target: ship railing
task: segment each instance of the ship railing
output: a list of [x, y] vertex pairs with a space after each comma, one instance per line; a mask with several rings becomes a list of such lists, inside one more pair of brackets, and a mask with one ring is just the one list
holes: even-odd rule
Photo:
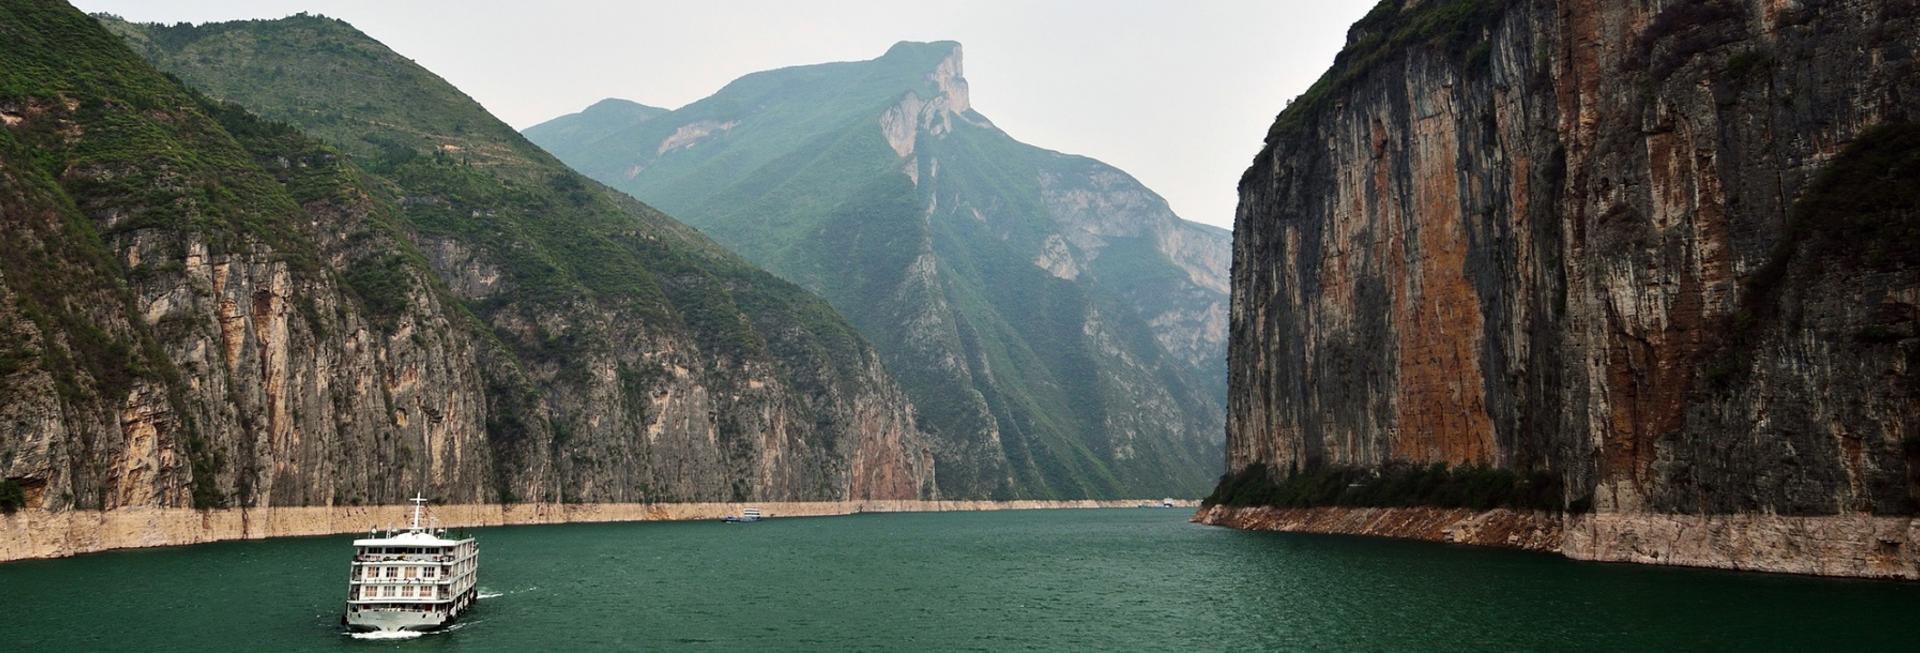
[[397, 555], [356, 555], [352, 560], [357, 563], [398, 562], [453, 562], [460, 559], [453, 555], [440, 555], [434, 556], [414, 554], [412, 555], [401, 554]]
[[350, 580], [355, 584], [372, 584], [379, 585], [383, 584], [412, 585], [447, 584], [454, 580], [455, 576], [445, 576], [434, 578], [405, 578], [355, 577]]

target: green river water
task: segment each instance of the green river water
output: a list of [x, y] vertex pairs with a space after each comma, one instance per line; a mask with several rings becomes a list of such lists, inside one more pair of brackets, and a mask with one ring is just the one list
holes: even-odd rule
[[1246, 532], [1188, 524], [1188, 510], [1122, 509], [883, 515], [771, 520], [759, 524], [681, 523], [588, 524], [480, 529], [482, 601], [451, 630], [406, 640], [359, 640], [344, 634], [336, 622], [344, 599], [351, 535], [111, 552], [64, 559], [0, 564], [0, 651], [234, 651], [921, 650], [1504, 650], [1913, 650], [1920, 645], [1920, 585], [1575, 562], [1548, 555], [1365, 538]]

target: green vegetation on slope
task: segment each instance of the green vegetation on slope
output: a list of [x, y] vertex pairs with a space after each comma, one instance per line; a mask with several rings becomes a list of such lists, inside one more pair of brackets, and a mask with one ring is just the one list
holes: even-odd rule
[[[820, 350], [849, 354], [859, 349], [859, 336], [805, 292], [760, 271], [663, 214], [574, 173], [495, 118], [455, 88], [338, 20], [303, 15], [277, 20], [166, 26], [108, 23], [162, 67], [214, 95], [299, 126], [354, 154], [370, 171], [393, 183], [410, 229], [482, 247], [510, 280], [503, 291], [474, 305], [483, 318], [504, 307], [557, 307], [577, 300], [617, 306], [648, 322], [681, 323], [710, 354], [736, 358], [766, 355], [768, 340], [779, 340], [789, 348], [771, 352], [800, 369]], [[592, 334], [572, 333], [521, 351], [547, 363], [564, 360]], [[772, 337], [763, 329], [785, 329], [781, 315], [801, 318], [809, 338]], [[841, 377], [850, 379], [860, 357], [826, 359]], [[630, 118], [659, 111], [634, 105], [615, 109]], [[771, 316], [744, 313], [746, 307], [771, 309]]]
[[24, 488], [17, 482], [11, 479], [0, 479], [0, 513], [11, 514], [26, 504], [26, 499]]
[[[465, 95], [422, 68], [400, 60], [378, 42], [363, 36], [343, 21], [303, 14], [283, 19], [237, 21], [205, 24], [135, 25], [108, 18], [103, 21], [137, 51], [196, 88], [220, 99], [271, 98], [271, 102], [238, 102], [263, 117], [292, 124], [356, 157], [368, 157], [391, 145], [422, 151], [441, 144], [462, 147], [460, 154], [475, 165], [506, 165], [523, 162], [524, 153], [499, 145], [517, 140], [517, 135]], [[191, 49], [195, 57], [171, 57]]]
[[[30, 331], [0, 309], [0, 329], [22, 338], [5, 352], [0, 396], [25, 400], [36, 396], [34, 370], [50, 374], [68, 426], [55, 461], [64, 461], [68, 470], [27, 469], [66, 479], [71, 491], [46, 501], [51, 507], [107, 508], [110, 483], [106, 460], [117, 445], [96, 432], [119, 433], [121, 416], [136, 386], [161, 390], [179, 432], [163, 432], [154, 446], [183, 455], [193, 507], [251, 504], [250, 477], [235, 466], [249, 444], [219, 443], [211, 427], [193, 420], [189, 387], [161, 342], [175, 342], [203, 326], [169, 315], [152, 324], [135, 306], [148, 306], [136, 293], [194, 283], [180, 278], [188, 243], [205, 247], [209, 256], [284, 264], [294, 287], [312, 289], [334, 277], [319, 256], [311, 228], [319, 228], [327, 212], [358, 211], [367, 197], [357, 173], [334, 152], [291, 129], [198, 95], [150, 67], [96, 22], [60, 3], [16, 1], [0, 4], [0, 109], [9, 123], [0, 132], [0, 203], [13, 252], [0, 259], [0, 279]], [[365, 267], [357, 254], [347, 256], [348, 267], [386, 272], [378, 288], [346, 279], [363, 311], [390, 322], [401, 309], [390, 300], [430, 278], [423, 261], [375, 214], [369, 227], [328, 222], [327, 229], [354, 241], [353, 250], [391, 263]], [[340, 315], [321, 315], [305, 294], [293, 298], [301, 322], [318, 334]], [[136, 242], [159, 248], [143, 260], [111, 253], [141, 251]], [[0, 442], [0, 459], [17, 460], [13, 442]]]
[[[503, 351], [487, 352], [482, 363], [524, 370], [524, 377], [488, 378], [488, 428], [503, 475], [496, 484], [500, 499], [750, 499], [765, 491], [828, 497], [833, 487], [765, 489], [749, 469], [768, 464], [754, 455], [788, 455], [777, 464], [816, 468], [794, 474], [825, 479], [844, 471], [853, 443], [873, 435], [851, 421], [904, 412], [904, 405], [871, 405], [892, 398], [889, 378], [871, 367], [873, 351], [825, 301], [755, 267], [664, 214], [573, 172], [446, 83], [341, 21], [300, 14], [286, 19], [164, 27], [101, 19], [153, 62], [211, 95], [319, 135], [366, 172], [378, 202], [394, 207], [396, 220]], [[653, 408], [707, 400], [716, 442], [665, 442], [631, 436], [652, 429]], [[407, 256], [357, 264], [343, 278], [375, 301], [396, 299], [396, 268]], [[552, 460], [558, 481], [540, 480], [542, 496], [526, 498], [513, 490], [520, 466]], [[799, 451], [762, 451], [761, 430], [781, 426], [807, 440]], [[712, 395], [701, 398], [662, 398], [664, 385], [685, 374]], [[671, 439], [700, 424], [664, 424]], [[789, 424], [757, 424], [783, 415], [798, 417]], [[622, 478], [622, 482], [589, 482], [583, 478]]]
[[[581, 132], [550, 138], [549, 127], [577, 125], [565, 117], [527, 132], [571, 165], [682, 217], [749, 259], [824, 296], [870, 339], [915, 401], [923, 427], [936, 436], [941, 491], [948, 496], [1063, 498], [1194, 494], [1204, 487], [1216, 462], [1223, 379], [1223, 362], [1201, 371], [1166, 354], [1146, 322], [1144, 306], [1191, 300], [1194, 311], [1225, 298], [1193, 290], [1187, 275], [1145, 236], [1117, 237], [1089, 271], [1074, 279], [1059, 278], [1033, 263], [1064, 228], [1046, 203], [1047, 183], [1066, 184], [1096, 175], [1124, 176], [1094, 161], [1049, 152], [1016, 141], [970, 111], [950, 116], [951, 130], [919, 129], [914, 152], [903, 159], [881, 128], [881, 115], [910, 96], [926, 101], [941, 97], [934, 70], [957, 52], [957, 43], [900, 43], [876, 60], [792, 67], [749, 75], [687, 107], [591, 138]], [[1107, 193], [1092, 186], [1073, 192]]]

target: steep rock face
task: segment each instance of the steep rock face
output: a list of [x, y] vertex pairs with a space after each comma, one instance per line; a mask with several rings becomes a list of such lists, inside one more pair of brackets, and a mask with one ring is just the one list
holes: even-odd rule
[[404, 250], [337, 156], [289, 132], [261, 126], [245, 115], [197, 101], [146, 67], [91, 21], [67, 8], [31, 3], [5, 5], [9, 78], [0, 109], [7, 119], [0, 176], [8, 237], [19, 249], [4, 264], [0, 329], [10, 333], [0, 394], [0, 478], [24, 488], [27, 507], [109, 509], [141, 506], [320, 505], [392, 498], [423, 488], [450, 500], [478, 500], [493, 495], [482, 376], [472, 363], [480, 346], [419, 269], [401, 269], [390, 281], [401, 302], [378, 311], [337, 270], [367, 265]]
[[[921, 498], [932, 495], [932, 463], [907, 401], [870, 349], [820, 300], [730, 256], [666, 216], [579, 178], [470, 104], [432, 105], [458, 95], [356, 32], [337, 22], [311, 18], [159, 31], [163, 42], [142, 41], [155, 55], [209, 34], [247, 46], [253, 61], [292, 77], [299, 69], [268, 54], [292, 53], [308, 65], [333, 65], [329, 53], [367, 68], [355, 76], [369, 112], [396, 95], [425, 102], [377, 119], [397, 131], [432, 135], [437, 117], [461, 122], [460, 140], [408, 142], [374, 129], [335, 150], [291, 128], [186, 90], [148, 65], [98, 23], [57, 3], [0, 2], [0, 117], [0, 206], [13, 254], [0, 261], [0, 465], [0, 482], [23, 489], [25, 508], [42, 510], [360, 505], [394, 502], [417, 491], [454, 503]], [[221, 50], [197, 55], [194, 75], [211, 75]], [[246, 40], [276, 26], [293, 30], [288, 39]], [[599, 267], [570, 264], [561, 253], [588, 253]], [[337, 120], [325, 124], [329, 134], [357, 133]], [[133, 37], [147, 28], [114, 23]]]
[[[736, 258], [684, 224], [569, 171], [450, 85], [344, 23], [312, 16], [171, 28], [112, 23], [143, 55], [209, 93], [316, 133], [365, 164], [398, 205], [400, 220], [428, 263], [483, 324], [524, 379], [499, 385], [490, 434], [500, 459], [500, 496], [525, 500], [578, 501], [906, 498], [933, 496], [932, 463], [907, 401], [869, 347], [823, 301]], [[656, 111], [615, 104], [598, 110], [641, 122]]]
[[921, 422], [935, 438], [942, 490], [950, 496], [1051, 497], [1192, 495], [1203, 487], [1215, 462], [1223, 392], [1227, 232], [1180, 220], [1163, 200], [1123, 172], [1089, 159], [1047, 151], [1015, 141], [974, 109], [958, 43], [900, 43], [876, 60], [793, 67], [744, 76], [708, 99], [594, 139], [550, 138], [545, 124], [527, 135], [585, 173], [671, 211], [746, 257], [825, 296], [871, 339], [920, 409]]
[[1232, 282], [1228, 464], [1287, 470], [1400, 463], [1483, 465], [1549, 473], [1562, 480], [1568, 504], [1607, 513], [1903, 514], [1914, 509], [1920, 375], [1920, 271], [1911, 190], [1920, 180], [1914, 134], [1919, 5], [1905, 0], [1608, 3], [1534, 0], [1405, 3], [1387, 0], [1356, 25], [1332, 71], [1281, 115], [1241, 186]]

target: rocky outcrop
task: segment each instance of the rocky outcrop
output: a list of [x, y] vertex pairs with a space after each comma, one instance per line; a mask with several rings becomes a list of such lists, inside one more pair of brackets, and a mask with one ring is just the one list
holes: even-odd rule
[[[983, 126], [990, 125], [983, 117], [972, 111], [967, 83], [963, 76], [962, 49], [958, 44], [950, 44], [950, 49], [923, 78], [931, 83], [930, 98], [923, 98], [919, 90], [907, 90], [897, 104], [886, 109], [879, 117], [879, 123], [889, 145], [899, 157], [909, 157], [913, 154], [918, 137], [923, 132], [934, 138], [952, 132], [955, 119]], [[904, 170], [917, 185], [919, 179], [918, 161], [909, 160]], [[895, 45], [895, 50], [915, 48], [920, 44], [904, 44]], [[929, 174], [938, 174], [936, 166]]]
[[1598, 513], [1567, 518], [1560, 553], [1576, 559], [1615, 562], [1695, 566], [1778, 573], [1920, 580], [1920, 522], [1909, 516], [1877, 516], [1858, 513], [1826, 516], [1786, 516], [1774, 514], [1726, 514]]
[[1037, 258], [1035, 264], [1052, 272], [1059, 269], [1115, 269], [1115, 259], [1161, 258], [1178, 272], [1161, 278], [1132, 279], [1120, 287], [1127, 302], [1143, 311], [1160, 346], [1198, 371], [1211, 384], [1223, 374], [1226, 341], [1228, 274], [1230, 267], [1230, 232], [1180, 219], [1161, 197], [1124, 172], [1094, 160], [1052, 153], [1038, 177], [1043, 201], [1059, 232], [1047, 241], [1043, 260]]
[[[1915, 213], [1901, 190], [1916, 185], [1912, 138], [1920, 7], [1904, 0], [1658, 2], [1637, 4], [1537, 0], [1389, 2], [1355, 25], [1332, 71], [1281, 114], [1241, 185], [1232, 282], [1228, 464], [1286, 471], [1327, 466], [1376, 467], [1398, 463], [1484, 465], [1551, 474], [1564, 482], [1566, 506], [1594, 511], [1567, 529], [1570, 554], [1601, 559], [1647, 559], [1631, 542], [1679, 536], [1663, 560], [1726, 566], [1763, 540], [1779, 543], [1783, 570], [1881, 575], [1884, 569], [1800, 540], [1795, 520], [1868, 521], [1913, 513], [1916, 495], [1920, 264], [1913, 259]], [[1683, 523], [1742, 524], [1709, 537]]]

